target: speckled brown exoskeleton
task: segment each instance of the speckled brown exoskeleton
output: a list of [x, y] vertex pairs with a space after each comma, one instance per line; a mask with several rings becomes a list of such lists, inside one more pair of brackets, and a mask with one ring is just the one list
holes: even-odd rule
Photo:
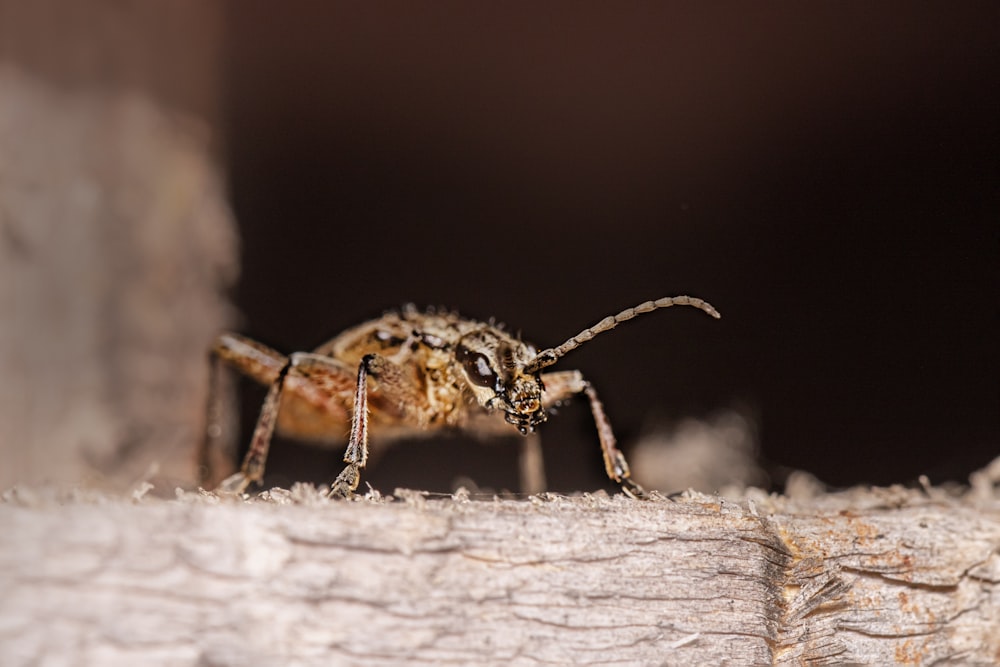
[[[386, 443], [399, 436], [438, 429], [460, 429], [482, 434], [510, 432], [511, 427], [528, 436], [545, 420], [551, 408], [581, 393], [587, 397], [596, 426], [606, 472], [629, 496], [642, 497], [645, 491], [634, 481], [595, 390], [578, 370], [544, 371], [573, 349], [639, 314], [676, 305], [693, 306], [716, 318], [721, 316], [709, 303], [695, 297], [677, 296], [648, 301], [602, 320], [558, 346], [540, 351], [494, 324], [467, 319], [456, 314], [421, 310], [408, 306], [347, 330], [310, 353], [298, 352], [287, 356], [238, 334], [222, 334], [212, 347], [212, 378], [218, 378], [221, 365], [228, 365], [269, 388], [240, 471], [223, 481], [220, 488], [241, 493], [252, 482], [261, 482], [271, 439], [276, 427], [282, 435], [326, 443], [346, 440], [345, 466], [332, 485], [332, 495], [348, 497], [355, 491], [369, 455], [369, 431], [375, 443]], [[536, 443], [522, 451], [522, 484], [527, 492], [537, 492], [545, 484]], [[217, 401], [210, 398], [208, 434], [200, 456], [203, 473], [221, 429], [213, 415]]]

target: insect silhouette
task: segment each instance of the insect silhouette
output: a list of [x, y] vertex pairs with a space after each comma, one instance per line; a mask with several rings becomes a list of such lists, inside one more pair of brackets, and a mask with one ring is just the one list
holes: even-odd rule
[[[570, 351], [637, 315], [676, 305], [693, 306], [718, 319], [721, 315], [709, 303], [691, 296], [677, 296], [648, 301], [605, 318], [555, 347], [539, 350], [493, 324], [464, 318], [455, 313], [420, 311], [411, 305], [349, 329], [309, 353], [297, 352], [287, 356], [233, 332], [219, 336], [213, 346], [208, 431], [199, 456], [204, 481], [212, 474], [210, 460], [221, 436], [218, 380], [222, 366], [228, 366], [269, 387], [240, 471], [223, 480], [219, 488], [242, 493], [252, 482], [261, 483], [273, 432], [328, 444], [346, 436], [345, 467], [332, 484], [331, 495], [349, 497], [356, 490], [369, 457], [369, 431], [375, 447], [417, 432], [452, 428], [484, 435], [517, 432], [527, 436], [546, 420], [550, 409], [577, 395], [586, 395], [595, 422], [606, 472], [630, 497], [644, 497], [644, 489], [632, 479], [629, 466], [617, 443], [602, 404], [593, 386], [577, 370], [545, 371]], [[535, 493], [544, 485], [537, 439], [527, 439], [536, 444], [522, 449], [522, 484]]]

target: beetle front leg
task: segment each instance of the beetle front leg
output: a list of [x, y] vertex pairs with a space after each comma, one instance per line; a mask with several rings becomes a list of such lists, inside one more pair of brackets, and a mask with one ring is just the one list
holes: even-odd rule
[[332, 495], [342, 497], [350, 497], [356, 489], [360, 480], [360, 471], [366, 464], [368, 453], [368, 419], [367, 380], [370, 362], [373, 355], [366, 355], [359, 365], [352, 412], [352, 419], [349, 443], [343, 459], [347, 465], [334, 481], [331, 490]]
[[619, 484], [626, 495], [639, 499], [647, 497], [646, 491], [637, 483], [631, 479], [630, 469], [624, 455], [617, 446], [617, 442], [602, 404], [590, 382], [586, 381], [579, 371], [562, 371], [542, 374], [541, 378], [545, 389], [543, 397], [543, 406], [548, 408], [581, 393], [587, 396], [598, 433], [606, 472], [609, 478]]
[[418, 423], [417, 416], [427, 412], [427, 397], [415, 387], [401, 367], [378, 354], [369, 354], [363, 357], [359, 365], [353, 405], [350, 438], [344, 457], [345, 467], [335, 480], [331, 489], [331, 495], [349, 498], [357, 488], [360, 481], [360, 472], [365, 466], [368, 456], [368, 376], [378, 381], [378, 404], [380, 411]]

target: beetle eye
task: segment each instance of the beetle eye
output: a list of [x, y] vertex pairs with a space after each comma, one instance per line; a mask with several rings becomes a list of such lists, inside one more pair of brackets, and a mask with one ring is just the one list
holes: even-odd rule
[[459, 346], [456, 350], [456, 356], [462, 364], [466, 374], [470, 381], [479, 386], [492, 388], [496, 387], [498, 381], [498, 377], [491, 367], [486, 356], [480, 353], [473, 352], [463, 346]]

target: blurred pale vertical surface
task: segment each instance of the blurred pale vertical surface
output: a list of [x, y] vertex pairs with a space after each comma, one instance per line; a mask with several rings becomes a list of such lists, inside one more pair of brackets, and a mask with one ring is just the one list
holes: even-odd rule
[[[26, 10], [0, 1], [0, 16], [5, 17], [0, 54], [0, 488], [42, 481], [126, 486], [148, 475], [173, 484], [192, 481], [191, 451], [197, 438], [205, 389], [205, 350], [213, 335], [232, 320], [222, 292], [236, 277], [236, 231], [214, 155], [210, 90], [196, 94], [171, 87], [171, 67], [192, 66], [196, 61], [167, 64], [141, 55], [153, 48], [135, 36], [161, 27], [180, 32], [183, 22], [158, 19], [152, 10], [87, 1], [90, 22], [59, 22], [46, 50], [34, 50], [29, 37], [46, 25], [47, 2]], [[212, 81], [203, 74], [197, 80], [203, 88]], [[208, 59], [211, 49], [193, 48]]]

